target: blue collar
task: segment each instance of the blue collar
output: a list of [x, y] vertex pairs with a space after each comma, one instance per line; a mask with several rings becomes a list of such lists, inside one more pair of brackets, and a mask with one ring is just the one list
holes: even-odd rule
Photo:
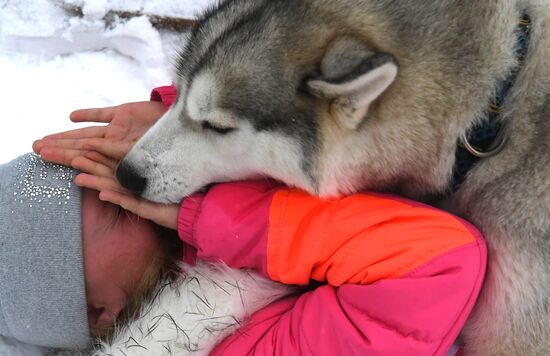
[[456, 191], [465, 179], [467, 174], [470, 170], [480, 159], [490, 157], [499, 153], [506, 144], [506, 137], [504, 124], [500, 117], [501, 109], [510, 89], [514, 84], [528, 52], [530, 33], [530, 17], [525, 13], [520, 20], [516, 31], [517, 35], [516, 50], [517, 64], [510, 73], [500, 85], [496, 95], [491, 101], [488, 109], [484, 117], [463, 136], [459, 141], [455, 155], [455, 163], [453, 171], [453, 176], [452, 191]]

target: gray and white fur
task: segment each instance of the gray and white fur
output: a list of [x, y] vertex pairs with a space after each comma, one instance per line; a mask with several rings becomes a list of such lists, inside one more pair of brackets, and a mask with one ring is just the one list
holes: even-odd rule
[[[175, 82], [180, 93], [174, 105], [144, 137], [137, 143], [117, 170], [122, 183], [146, 198], [162, 202], [175, 202], [210, 183], [269, 176], [323, 197], [371, 190], [395, 192], [421, 201], [440, 197], [438, 204], [474, 223], [484, 234], [489, 248], [489, 264], [483, 291], [462, 335], [467, 355], [550, 355], [550, 88], [550, 3], [546, 0], [462, 1], [326, 0], [226, 0], [204, 14], [193, 30], [177, 61]], [[450, 189], [458, 139], [482, 118], [500, 84], [519, 64], [516, 57], [517, 25], [524, 12], [531, 17], [529, 51], [505, 102], [500, 115], [508, 140], [502, 152], [475, 165], [457, 191]]]

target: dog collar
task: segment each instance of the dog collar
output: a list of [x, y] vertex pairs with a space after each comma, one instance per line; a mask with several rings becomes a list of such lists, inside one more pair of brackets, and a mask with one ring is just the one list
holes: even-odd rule
[[505, 146], [507, 139], [505, 132], [505, 126], [500, 118], [501, 110], [509, 92], [514, 83], [526, 57], [528, 50], [530, 35], [530, 17], [525, 13], [521, 18], [518, 25], [517, 32], [516, 50], [517, 64], [506, 78], [502, 81], [494, 98], [492, 98], [488, 109], [484, 117], [459, 139], [455, 156], [455, 163], [453, 171], [453, 182], [452, 187], [455, 192], [465, 179], [467, 174], [480, 159], [491, 157], [499, 153]]

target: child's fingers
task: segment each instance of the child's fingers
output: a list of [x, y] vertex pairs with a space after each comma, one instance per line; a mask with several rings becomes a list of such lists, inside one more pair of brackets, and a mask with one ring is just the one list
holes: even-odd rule
[[104, 201], [107, 201], [120, 206], [124, 209], [142, 218], [150, 220], [159, 225], [175, 230], [177, 230], [177, 222], [179, 207], [178, 205], [172, 204], [168, 205], [155, 203], [130, 195], [114, 191], [105, 190], [100, 192], [99, 198]]
[[84, 154], [84, 152], [80, 150], [72, 149], [68, 149], [52, 147], [43, 147], [39, 153], [42, 159], [52, 162], [64, 165], [70, 166], [72, 160], [75, 158]]
[[88, 139], [49, 139], [47, 140], [41, 140], [41, 142], [37, 142], [33, 145], [33, 149], [40, 154], [43, 149], [51, 148], [77, 150], [84, 151], [83, 147]]
[[86, 140], [82, 147], [88, 151], [96, 151], [112, 159], [119, 160], [123, 159], [126, 154], [127, 154], [134, 144], [134, 142], [120, 141], [111, 140], [105, 139], [90, 139]]
[[109, 190], [111, 191], [124, 192], [125, 190], [120, 185], [114, 178], [104, 177], [92, 175], [85, 173], [80, 173], [75, 179], [75, 184], [80, 187], [87, 188], [99, 191]]
[[96, 161], [90, 159], [83, 156], [79, 156], [71, 161], [71, 166], [83, 172], [88, 174], [93, 175], [100, 177], [110, 178], [114, 178], [114, 170], [110, 168], [110, 167]]
[[85, 138], [104, 137], [105, 133], [107, 130], [107, 126], [90, 126], [92, 127], [87, 127], [75, 129], [63, 132], [53, 134], [45, 136], [40, 141], [44, 140], [59, 139], [74, 139]]
[[[83, 155], [85, 151], [96, 151], [111, 160], [117, 161], [123, 158], [133, 145], [133, 142], [106, 139], [102, 138], [79, 138], [77, 139], [54, 139], [42, 140], [33, 144], [33, 150], [41, 155], [46, 151], [48, 155], [55, 157], [52, 161], [56, 161], [58, 159], [62, 159], [64, 164], [70, 163], [69, 159], [77, 157], [73, 155], [77, 152], [82, 152], [78, 155]], [[61, 151], [66, 151], [66, 157], [61, 157], [64, 153]]]
[[109, 123], [114, 116], [117, 106], [112, 106], [114, 107], [96, 108], [82, 109], [74, 111], [70, 114], [71, 121], [76, 122], [98, 122]]
[[84, 154], [84, 158], [85, 157], [89, 159], [102, 164], [110, 168], [114, 172], [115, 172], [119, 161], [114, 159], [112, 159], [98, 152], [93, 151], [89, 151]]

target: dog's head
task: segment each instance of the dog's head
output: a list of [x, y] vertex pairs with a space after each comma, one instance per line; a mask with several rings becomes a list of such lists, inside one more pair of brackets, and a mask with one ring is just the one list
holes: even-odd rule
[[354, 34], [333, 24], [301, 21], [308, 13], [296, 14], [281, 10], [250, 7], [237, 12], [229, 2], [224, 7], [206, 14], [194, 30], [177, 63], [177, 78], [178, 98], [170, 109], [131, 150], [119, 167], [117, 175], [123, 185], [146, 198], [161, 202], [175, 202], [211, 183], [262, 177], [271, 177], [321, 196], [351, 193], [363, 189], [393, 189], [405, 182], [412, 191], [423, 193], [442, 183], [417, 180], [417, 176], [432, 176], [431, 171], [438, 148], [427, 122], [408, 120], [403, 108], [411, 109], [411, 100], [401, 95], [410, 88], [398, 85], [401, 74], [399, 59], [386, 51], [378, 49], [360, 34]]

